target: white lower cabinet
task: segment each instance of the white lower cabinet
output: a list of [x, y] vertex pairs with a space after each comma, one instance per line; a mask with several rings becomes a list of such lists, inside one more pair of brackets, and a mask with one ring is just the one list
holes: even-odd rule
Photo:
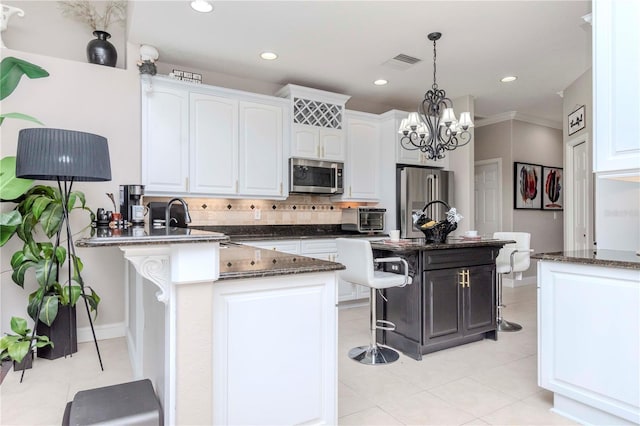
[[213, 287], [213, 423], [219, 425], [283, 425], [304, 424], [327, 425], [337, 424], [337, 311], [335, 303], [335, 271], [240, 280], [218, 281]]
[[582, 424], [640, 424], [640, 281], [640, 270], [549, 261], [538, 261], [538, 385], [554, 393], [554, 411], [564, 415]]

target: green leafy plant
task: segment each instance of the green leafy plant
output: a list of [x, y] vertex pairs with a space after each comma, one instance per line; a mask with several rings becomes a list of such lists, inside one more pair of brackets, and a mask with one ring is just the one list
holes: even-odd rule
[[[0, 63], [0, 100], [7, 98], [16, 88], [23, 75], [31, 79], [47, 77], [49, 73], [39, 66], [14, 57], [6, 57]], [[14, 201], [23, 195], [33, 183], [33, 180], [16, 178], [15, 157], [5, 157], [0, 162], [0, 201]], [[0, 247], [5, 245], [14, 234], [21, 219], [19, 212], [14, 210], [9, 212], [0, 212]], [[0, 125], [8, 118], [25, 120], [43, 125], [38, 119], [22, 113], [11, 112], [0, 115]]]
[[11, 317], [11, 329], [15, 334], [8, 334], [0, 339], [0, 359], [10, 359], [16, 362], [21, 362], [28, 353], [35, 348], [39, 348], [47, 346], [54, 346], [47, 336], [39, 336], [37, 335], [31, 336], [32, 332], [27, 326], [27, 320], [17, 317]]
[[[32, 79], [46, 77], [50, 75], [47, 71], [40, 67], [23, 60], [12, 57], [6, 57], [0, 63], [0, 101], [9, 96], [14, 91], [23, 75]], [[5, 118], [12, 118], [26, 120], [42, 125], [40, 121], [33, 117], [22, 113], [12, 112], [0, 115], [0, 126]]]
[[[91, 287], [82, 285], [80, 276], [83, 266], [81, 259], [71, 253], [70, 257], [74, 266], [72, 276], [68, 277], [69, 282], [59, 283], [60, 270], [67, 259], [67, 250], [61, 246], [52, 244], [50, 241], [40, 242], [35, 239], [40, 229], [50, 239], [54, 237], [59, 243], [63, 220], [63, 199], [59, 189], [44, 185], [35, 185], [25, 193], [23, 200], [15, 207], [23, 219], [17, 226], [16, 234], [24, 243], [23, 249], [14, 253], [11, 259], [12, 279], [15, 283], [24, 288], [27, 270], [34, 269], [38, 289], [29, 295], [28, 312], [30, 317], [35, 320], [38, 312], [38, 306], [42, 303], [38, 319], [50, 327], [57, 315], [59, 305], [74, 305], [82, 296], [96, 314], [100, 298]], [[89, 212], [89, 226], [95, 217], [91, 209], [87, 207], [84, 194], [79, 191], [72, 191], [67, 201], [67, 211], [82, 210]]]

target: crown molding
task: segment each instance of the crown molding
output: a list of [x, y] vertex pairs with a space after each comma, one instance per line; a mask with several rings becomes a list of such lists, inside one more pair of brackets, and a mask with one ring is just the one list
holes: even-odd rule
[[522, 121], [538, 125], [562, 130], [562, 123], [558, 121], [545, 119], [524, 113], [513, 111], [503, 113], [481, 119], [476, 120], [475, 127], [480, 127], [505, 121], [514, 120]]

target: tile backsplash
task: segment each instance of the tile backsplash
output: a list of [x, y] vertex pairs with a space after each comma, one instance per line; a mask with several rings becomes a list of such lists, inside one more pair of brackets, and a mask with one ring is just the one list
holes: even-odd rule
[[[341, 212], [343, 208], [354, 207], [367, 203], [354, 203], [332, 202], [329, 196], [292, 195], [285, 200], [261, 200], [239, 199], [203, 198], [183, 197], [188, 205], [193, 225], [203, 226], [224, 225], [275, 225], [332, 224], [341, 224]], [[154, 201], [165, 202], [170, 198], [145, 196], [144, 204]]]

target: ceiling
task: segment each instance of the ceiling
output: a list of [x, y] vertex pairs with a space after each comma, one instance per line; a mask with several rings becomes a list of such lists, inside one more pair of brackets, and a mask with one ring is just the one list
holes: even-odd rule
[[[159, 61], [282, 85], [292, 83], [349, 95], [360, 104], [371, 104], [370, 112], [380, 113], [392, 108], [414, 111], [433, 81], [433, 47], [426, 34], [436, 31], [444, 33], [437, 45], [437, 83], [451, 99], [470, 94], [475, 98], [476, 119], [513, 111], [560, 123], [562, 119], [562, 100], [558, 94], [591, 66], [591, 28], [581, 17], [591, 12], [591, 2], [555, 0], [541, 1], [213, 1], [214, 12], [198, 13], [189, 8], [189, 1], [177, 1], [130, 1], [128, 38], [132, 43], [153, 45], [161, 52]], [[403, 71], [383, 64], [399, 54], [409, 55], [423, 60]], [[265, 50], [276, 51], [280, 57], [274, 61], [263, 61], [258, 55]], [[505, 75], [516, 75], [519, 79], [509, 85], [498, 81]], [[379, 77], [390, 82], [385, 87], [372, 85]]]

